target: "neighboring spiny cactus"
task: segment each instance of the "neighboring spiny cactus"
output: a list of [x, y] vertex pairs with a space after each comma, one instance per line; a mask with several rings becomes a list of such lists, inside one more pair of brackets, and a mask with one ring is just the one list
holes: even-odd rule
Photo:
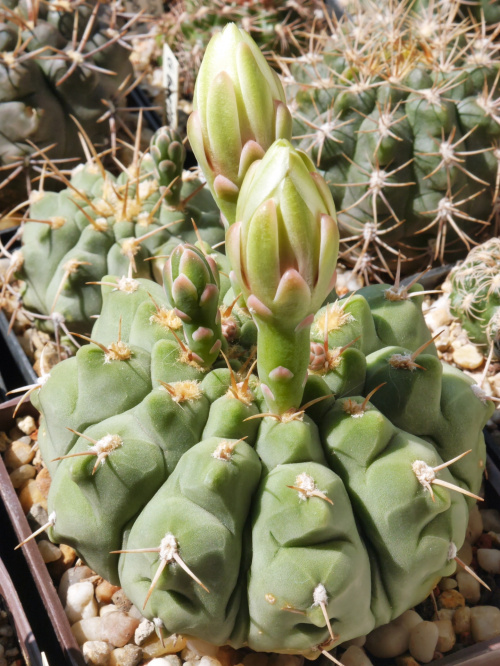
[[[81, 3], [77, 0], [52, 0], [42, 3], [8, 0], [0, 8], [0, 120], [0, 126], [9, 129], [0, 134], [0, 187], [21, 192], [25, 185], [24, 179], [12, 180], [24, 169], [28, 180], [36, 172], [29, 168], [37, 165], [37, 148], [47, 149], [51, 146], [50, 154], [53, 159], [72, 158], [83, 155], [77, 128], [71, 117], [76, 117], [94, 142], [103, 144], [109, 141], [109, 129], [106, 123], [97, 121], [109, 112], [110, 103], [126, 97], [125, 87], [131, 83], [132, 69], [123, 40], [132, 21], [125, 25], [115, 25], [115, 13], [99, 1]], [[2, 195], [7, 202], [7, 192], [4, 188]]]
[[172, 49], [180, 63], [180, 83], [183, 96], [192, 97], [196, 78], [207, 46], [213, 35], [229, 23], [235, 22], [248, 32], [265, 54], [270, 56], [274, 53], [287, 56], [300, 53], [307, 46], [308, 34], [314, 25], [323, 24], [323, 4], [315, 0], [286, 0], [280, 3], [273, 0], [250, 0], [226, 2], [219, 0], [176, 0], [171, 6], [168, 13], [161, 18], [161, 36]]
[[[50, 539], [72, 545], [88, 565], [123, 589], [134, 604], [169, 633], [180, 633], [221, 645], [317, 656], [392, 619], [425, 598], [442, 576], [452, 574], [467, 529], [468, 511], [480, 488], [486, 455], [482, 429], [494, 407], [463, 373], [439, 361], [421, 312], [421, 286], [374, 285], [341, 300], [330, 302], [338, 245], [332, 194], [308, 157], [282, 138], [249, 167], [238, 197], [235, 223], [227, 232], [228, 257], [221, 257], [202, 243], [175, 248], [166, 267], [166, 295], [158, 284], [143, 279], [131, 280], [129, 290], [121, 290], [116, 277], [102, 279], [103, 307], [87, 345], [56, 367], [32, 398], [42, 413], [38, 442], [53, 478], [48, 499]], [[257, 359], [250, 335], [242, 335], [251, 318], [257, 334]], [[217, 267], [229, 262], [232, 289]]]
[[453, 315], [457, 317], [471, 340], [482, 347], [483, 354], [488, 355], [492, 346], [495, 357], [500, 357], [500, 238], [492, 238], [471, 251], [463, 262], [453, 269], [450, 276], [451, 285], [450, 300], [450, 308]]
[[[65, 183], [66, 189], [57, 193], [40, 190], [33, 193], [28, 220], [23, 226], [22, 265], [16, 275], [26, 283], [22, 296], [24, 309], [42, 315], [41, 324], [50, 330], [61, 320], [72, 330], [85, 333], [91, 330], [91, 317], [99, 313], [101, 306], [100, 279], [109, 272], [128, 278], [144, 277], [161, 279], [164, 256], [183, 239], [196, 243], [198, 233], [211, 245], [223, 241], [224, 234], [219, 213], [208, 191], [203, 192], [203, 182], [183, 170], [185, 151], [180, 136], [164, 127], [152, 137], [149, 155], [140, 156], [137, 147], [132, 165], [117, 178], [104, 169], [98, 157], [74, 170], [72, 177], [68, 181], [50, 159], [48, 165]], [[157, 254], [160, 259], [150, 261]]]
[[293, 61], [282, 60], [287, 94], [294, 119], [294, 134], [300, 147], [308, 151], [328, 182], [336, 204], [342, 245], [341, 260], [369, 280], [391, 273], [401, 252], [405, 272], [412, 272], [434, 260], [444, 261], [463, 256], [488, 229], [498, 197], [500, 72], [495, 37], [498, 31], [470, 19], [455, 23], [457, 2], [435, 3], [415, 14], [409, 2], [374, 3], [355, 0], [347, 4], [350, 10], [332, 29], [329, 40], [320, 34], [308, 53]]

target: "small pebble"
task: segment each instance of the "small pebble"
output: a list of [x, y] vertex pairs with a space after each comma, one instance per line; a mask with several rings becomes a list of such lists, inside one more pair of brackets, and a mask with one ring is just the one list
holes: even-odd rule
[[434, 622], [438, 629], [438, 637], [436, 649], [440, 652], [446, 653], [452, 649], [456, 642], [456, 638], [453, 626], [452, 621], [448, 620], [438, 620]]
[[17, 427], [26, 435], [30, 435], [36, 431], [37, 427], [35, 420], [30, 414], [26, 416], [17, 418], [16, 421]]
[[170, 663], [167, 658], [161, 657], [160, 657], [152, 659], [149, 663], [148, 661], [148, 666], [170, 666]]
[[471, 611], [470, 607], [466, 606], [465, 607], [461, 607], [456, 610], [453, 616], [452, 622], [454, 630], [457, 635], [468, 633], [470, 632]]
[[362, 648], [355, 646], [351, 646], [341, 655], [341, 663], [345, 666], [373, 666], [371, 661], [364, 650]]
[[438, 628], [435, 622], [423, 621], [411, 630], [409, 642], [409, 650], [411, 655], [418, 661], [424, 663], [429, 663], [433, 658], [437, 643], [439, 634]]
[[4, 626], [0, 626], [0, 636], [4, 638], [8, 638], [12, 637], [14, 633], [13, 628], [9, 625], [2, 625]]
[[69, 587], [74, 584], [92, 576], [93, 574], [92, 570], [87, 565], [83, 565], [67, 570], [62, 576], [59, 585], [58, 594], [64, 607], [66, 603], [67, 595]]
[[479, 566], [483, 569], [489, 573], [494, 574], [500, 574], [500, 550], [492, 549], [479, 548], [477, 551], [477, 558]]
[[481, 513], [483, 524], [483, 529], [487, 532], [491, 531], [496, 532], [500, 532], [500, 512], [495, 509], [484, 509]]
[[446, 577], [442, 578], [438, 585], [439, 589], [442, 591], [451, 589], [455, 589], [457, 586], [457, 582], [454, 578]]
[[165, 656], [160, 659], [162, 659], [170, 666], [182, 666], [182, 662], [179, 657], [175, 654], [171, 654], [169, 655], [165, 655]]
[[112, 594], [112, 600], [115, 605], [118, 609], [118, 610], [122, 611], [126, 613], [131, 609], [132, 603], [127, 597], [121, 588], [117, 588], [119, 589]]
[[35, 452], [31, 445], [31, 441], [29, 437], [25, 437], [25, 438], [13, 441], [4, 453], [4, 460], [5, 464], [8, 469], [13, 470], [23, 465], [30, 463], [35, 456]]
[[44, 467], [40, 471], [37, 475], [35, 480], [40, 491], [43, 497], [47, 498], [49, 493], [51, 481], [50, 472], [49, 474], [48, 468]]
[[24, 482], [35, 477], [36, 471], [34, 467], [30, 464], [23, 464], [10, 473], [9, 477], [11, 481], [12, 485], [15, 489], [19, 488]]
[[477, 642], [490, 639], [500, 635], [500, 611], [498, 608], [491, 606], [478, 606], [471, 609], [471, 632], [474, 642]]
[[101, 623], [102, 621], [100, 617], [94, 617], [79, 621], [71, 626], [71, 630], [77, 642], [80, 646], [89, 641], [102, 641], [102, 628]]
[[462, 594], [461, 594], [456, 590], [453, 589], [444, 591], [439, 595], [438, 600], [438, 605], [442, 608], [456, 609], [457, 608], [465, 605], [465, 600]]
[[103, 641], [88, 641], [83, 644], [82, 649], [84, 660], [90, 666], [108, 666], [110, 663], [110, 658], [112, 650], [111, 646], [107, 643]]
[[26, 515], [29, 511], [34, 504], [38, 503], [47, 508], [46, 500], [42, 495], [34, 479], [28, 479], [21, 487], [18, 497], [22, 508]]
[[95, 592], [96, 600], [100, 603], [110, 604], [112, 600], [112, 596], [120, 589], [118, 586], [113, 585], [104, 579], [103, 581], [96, 586]]
[[134, 637], [134, 641], [136, 645], [141, 646], [147, 638], [153, 634], [155, 630], [154, 623], [146, 619], [143, 619], [140, 623], [135, 631]]
[[410, 655], [403, 655], [396, 658], [396, 666], [420, 666], [418, 662]]
[[454, 609], [448, 609], [444, 608], [438, 610], [438, 619], [441, 620], [447, 620], [451, 621], [457, 611]]
[[128, 643], [134, 635], [135, 631], [139, 624], [138, 620], [129, 616], [126, 612], [120, 611], [113, 612], [101, 617], [103, 639], [106, 640], [115, 647], [122, 647]]
[[[276, 666], [284, 666], [284, 658], [289, 657], [285, 661], [291, 665], [289, 666], [300, 666], [302, 659], [293, 655], [277, 655], [281, 658]], [[209, 656], [203, 656], [198, 662], [198, 666], [221, 666], [220, 661], [213, 657]]]
[[14, 657], [17, 657], [19, 654], [19, 649], [16, 647], [11, 647], [13, 648], [6, 649], [4, 654], [7, 659]]
[[358, 647], [364, 647], [364, 646], [366, 642], [366, 636], [361, 636], [356, 638], [348, 640], [343, 643], [342, 643], [341, 647], [346, 649], [352, 645], [354, 645]]
[[70, 622], [74, 623], [80, 620], [92, 618], [98, 615], [98, 608], [97, 603], [94, 597], [94, 587], [90, 581], [82, 581], [74, 584], [68, 588], [66, 600], [65, 611]]
[[34, 531], [45, 525], [48, 521], [48, 514], [46, 508], [40, 504], [37, 503], [32, 505], [26, 517], [31, 528]]
[[481, 594], [481, 587], [478, 581], [466, 571], [459, 571], [456, 576], [459, 591], [467, 602], [474, 604], [479, 602]]
[[404, 627], [410, 632], [413, 628], [413, 627], [422, 622], [422, 617], [415, 611], [410, 609], [406, 611], [393, 622]]
[[132, 644], [130, 644], [123, 647], [114, 649], [111, 654], [111, 658], [108, 666], [138, 666], [142, 660], [142, 652], [141, 648]]
[[390, 658], [398, 656], [407, 651], [409, 643], [409, 632], [408, 628], [394, 621], [381, 626], [372, 631], [367, 637], [365, 647], [373, 656], [381, 658]]
[[[482, 515], [476, 503], [469, 513], [469, 517], [468, 524], [466, 534], [466, 540], [470, 543], [468, 544], [474, 545], [475, 541], [480, 537], [483, 531], [483, 520]], [[466, 562], [467, 565], [471, 563]]]
[[56, 545], [45, 539], [44, 539], [36, 543], [42, 556], [43, 561], [47, 564], [48, 563], [56, 561], [61, 558], [62, 554], [60, 548]]
[[99, 611], [99, 615], [102, 617], [110, 613], [118, 612], [117, 611], [117, 607], [113, 604], [108, 604], [101, 607], [100, 607]]
[[484, 362], [484, 358], [475, 345], [470, 343], [458, 348], [453, 351], [453, 361], [459, 366], [468, 370], [474, 370], [480, 367]]

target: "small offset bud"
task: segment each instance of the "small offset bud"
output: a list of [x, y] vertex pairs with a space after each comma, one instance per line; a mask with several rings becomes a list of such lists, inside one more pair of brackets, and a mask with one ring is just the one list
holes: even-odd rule
[[189, 244], [176, 246], [165, 265], [164, 274], [164, 282], [169, 302], [182, 323], [189, 350], [199, 357], [206, 366], [210, 366], [218, 356], [222, 341], [221, 319], [219, 309], [219, 276], [217, 267], [213, 259], [194, 246]]
[[150, 143], [150, 154], [154, 164], [155, 176], [159, 184], [161, 192], [164, 188], [170, 188], [165, 196], [165, 200], [168, 205], [175, 205], [179, 204], [181, 196], [182, 180], [182, 175], [186, 154], [180, 135], [174, 130], [168, 127], [161, 127], [153, 136]]
[[213, 37], [208, 46], [197, 78], [193, 101], [194, 111], [188, 120], [188, 134], [191, 146], [207, 180], [209, 186], [218, 205], [229, 224], [235, 223], [236, 203], [241, 185], [249, 166], [256, 160], [261, 159], [275, 140], [280, 138], [291, 139], [292, 124], [283, 89], [277, 75], [269, 66], [256, 44], [248, 34], [231, 23]]

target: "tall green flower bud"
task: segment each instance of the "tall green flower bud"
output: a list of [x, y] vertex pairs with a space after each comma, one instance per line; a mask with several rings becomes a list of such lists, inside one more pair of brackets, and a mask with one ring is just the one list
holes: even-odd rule
[[333, 201], [329, 189], [309, 158], [303, 153], [294, 149], [287, 140], [278, 140], [268, 151], [263, 159], [251, 165], [241, 189], [236, 215], [237, 221], [226, 234], [226, 249], [233, 271], [233, 276], [258, 327], [258, 369], [265, 397], [271, 412], [280, 413], [300, 407], [309, 358], [309, 331], [314, 315], [334, 286], [336, 261], [338, 253], [338, 232]]
[[228, 24], [222, 31], [214, 36], [208, 46], [197, 78], [193, 102], [194, 110], [188, 121], [188, 136], [193, 150], [214, 197], [229, 225], [235, 222], [236, 203], [241, 185], [250, 164], [261, 158], [274, 141], [280, 138], [291, 139], [292, 123], [282, 86], [276, 73], [271, 69], [257, 46], [250, 36], [234, 24]]

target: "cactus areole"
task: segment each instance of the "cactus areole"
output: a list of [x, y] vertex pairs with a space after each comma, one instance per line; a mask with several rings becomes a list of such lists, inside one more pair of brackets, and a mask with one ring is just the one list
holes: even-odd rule
[[371, 285], [341, 300], [332, 297], [338, 239], [330, 191], [307, 157], [279, 138], [260, 159], [250, 164], [238, 194], [235, 220], [226, 233], [227, 258], [203, 243], [175, 248], [165, 266], [165, 289], [141, 277], [122, 290], [119, 277], [107, 276], [101, 283], [103, 307], [87, 345], [57, 367], [32, 398], [42, 413], [38, 442], [53, 478], [49, 496], [50, 538], [72, 545], [91, 568], [122, 588], [135, 605], [169, 633], [179, 633], [219, 644], [314, 657], [389, 621], [426, 597], [441, 577], [455, 571], [457, 550], [464, 541], [469, 511], [480, 488], [485, 457], [482, 428], [494, 409], [468, 376], [439, 361], [421, 313], [421, 286]]

